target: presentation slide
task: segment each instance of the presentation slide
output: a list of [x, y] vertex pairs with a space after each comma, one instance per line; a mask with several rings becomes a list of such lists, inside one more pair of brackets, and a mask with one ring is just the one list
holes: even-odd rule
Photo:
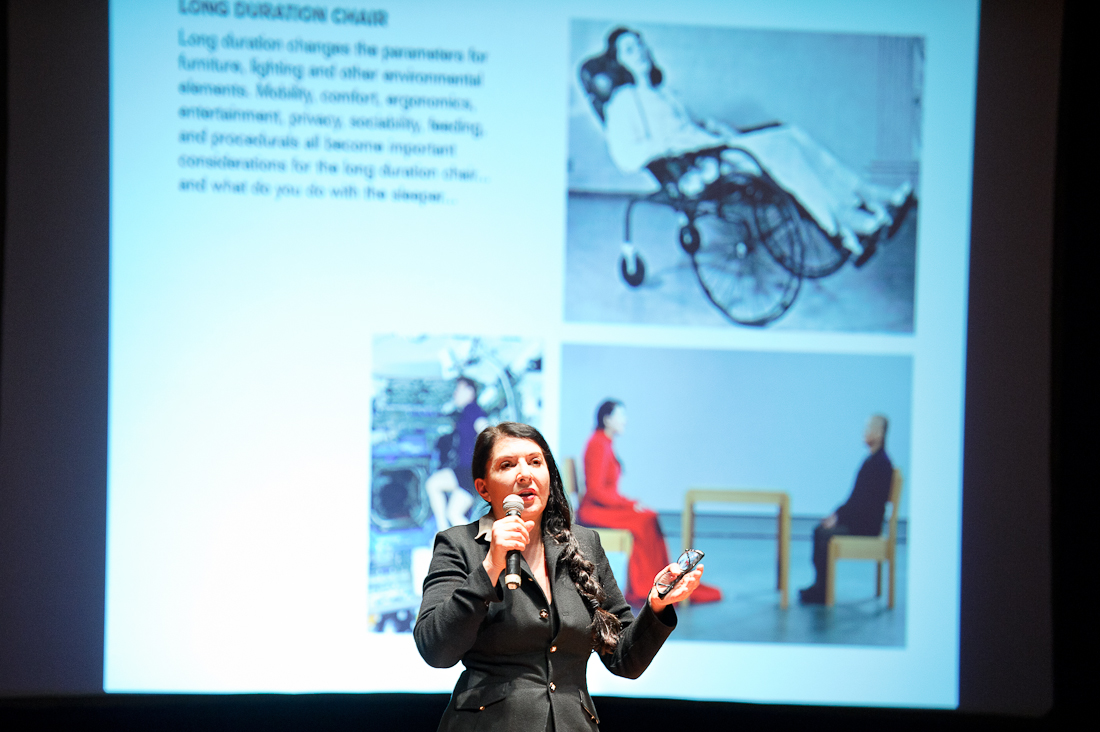
[[[705, 552], [707, 594], [677, 608], [678, 626], [643, 677], [628, 681], [589, 663], [592, 694], [730, 701], [954, 708], [958, 703], [960, 540], [971, 179], [979, 4], [972, 0], [826, 0], [514, 3], [489, 1], [313, 4], [211, 0], [113, 0], [110, 4], [110, 287], [108, 529], [104, 685], [108, 692], [450, 692], [463, 667], [429, 668], [412, 639], [436, 532], [480, 518], [487, 506], [474, 490], [466, 435], [498, 421], [530, 422], [546, 435], [582, 524], [602, 527], [616, 581], [628, 598], [647, 594], [627, 570], [632, 551], [674, 558], [689, 545]], [[656, 511], [655, 527], [613, 546], [631, 514]], [[588, 489], [623, 498], [624, 509], [585, 513]]]

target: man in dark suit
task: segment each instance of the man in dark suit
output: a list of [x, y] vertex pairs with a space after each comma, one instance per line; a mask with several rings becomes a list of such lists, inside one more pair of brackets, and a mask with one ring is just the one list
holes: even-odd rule
[[815, 582], [810, 586], [800, 590], [800, 601], [805, 604], [820, 604], [824, 603], [827, 574], [827, 552], [830, 539], [837, 535], [877, 536], [881, 533], [886, 503], [888, 499], [893, 475], [893, 466], [885, 450], [885, 439], [888, 427], [888, 419], [879, 413], [869, 419], [864, 436], [864, 441], [871, 453], [859, 469], [852, 492], [846, 502], [819, 523], [813, 534], [813, 562], [816, 573]]

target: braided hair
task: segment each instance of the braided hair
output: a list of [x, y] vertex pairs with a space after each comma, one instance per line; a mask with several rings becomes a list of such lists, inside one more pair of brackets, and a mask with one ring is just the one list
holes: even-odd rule
[[545, 439], [537, 429], [527, 424], [504, 422], [485, 429], [479, 434], [475, 445], [472, 469], [474, 480], [484, 479], [494, 445], [500, 437], [511, 437], [530, 440], [539, 446], [546, 460], [550, 478], [549, 495], [542, 517], [541, 529], [543, 537], [549, 536], [565, 547], [558, 559], [558, 565], [565, 567], [578, 592], [592, 613], [591, 631], [593, 648], [600, 654], [610, 653], [616, 648], [621, 630], [620, 618], [601, 607], [606, 595], [597, 577], [595, 565], [585, 557], [571, 529], [572, 520], [570, 507], [566, 498], [560, 473]]

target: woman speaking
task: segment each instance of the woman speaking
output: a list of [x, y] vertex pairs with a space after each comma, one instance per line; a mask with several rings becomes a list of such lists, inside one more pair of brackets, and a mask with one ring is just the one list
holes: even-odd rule
[[[433, 667], [449, 667], [461, 660], [465, 666], [440, 725], [439, 730], [556, 730], [597, 729], [598, 715], [587, 689], [586, 670], [589, 654], [594, 650], [611, 673], [635, 679], [646, 669], [677, 622], [673, 604], [688, 597], [698, 585], [703, 569], [694, 551], [661, 571], [639, 615], [635, 618], [617, 586], [595, 532], [573, 525], [559, 472], [543, 436], [530, 425], [506, 422], [484, 430], [477, 438], [472, 469], [477, 493], [490, 504], [490, 512], [478, 521], [438, 533], [413, 635], [422, 657]], [[518, 588], [506, 589], [504, 575], [508, 553], [520, 552]], [[523, 509], [506, 513], [505, 498], [518, 495]]]

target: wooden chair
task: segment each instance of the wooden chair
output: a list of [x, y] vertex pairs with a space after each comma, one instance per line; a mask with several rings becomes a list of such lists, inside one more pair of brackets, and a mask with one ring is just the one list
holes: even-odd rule
[[882, 563], [889, 562], [888, 608], [895, 608], [897, 527], [899, 508], [903, 485], [903, 477], [900, 469], [894, 468], [888, 504], [891, 508], [887, 534], [879, 537], [853, 536], [835, 536], [830, 539], [827, 554], [827, 575], [825, 605], [830, 607], [835, 604], [835, 593], [836, 561], [842, 559], [872, 560], [876, 562], [876, 598], [882, 595]]
[[[605, 552], [623, 552], [629, 557], [633, 547], [633, 537], [630, 531], [626, 529], [587, 527], [593, 529], [599, 536]], [[563, 460], [562, 477], [566, 494], [575, 511], [580, 503], [583, 493], [578, 480], [575, 459], [570, 457]]]

